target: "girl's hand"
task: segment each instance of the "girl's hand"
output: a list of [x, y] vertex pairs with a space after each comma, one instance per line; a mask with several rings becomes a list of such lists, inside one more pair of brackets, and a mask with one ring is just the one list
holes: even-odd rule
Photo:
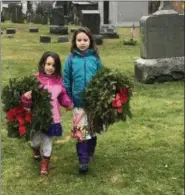
[[26, 107], [24, 107], [24, 110], [28, 111], [26, 112], [31, 112], [31, 109]]
[[24, 97], [28, 98], [26, 99], [31, 99], [32, 97], [32, 91], [27, 91], [29, 92], [24, 93]]

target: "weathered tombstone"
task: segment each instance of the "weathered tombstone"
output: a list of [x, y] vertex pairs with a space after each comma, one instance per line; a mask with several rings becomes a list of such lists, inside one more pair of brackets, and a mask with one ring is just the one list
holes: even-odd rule
[[60, 6], [61, 7], [58, 7], [52, 8], [52, 11], [50, 23], [51, 27], [50, 25], [50, 33], [53, 34], [59, 34], [64, 35], [68, 34], [68, 28], [67, 26], [63, 26], [65, 25], [64, 12], [64, 8]]
[[39, 32], [39, 29], [36, 27], [30, 27], [29, 30], [30, 34], [31, 33]]
[[81, 13], [81, 25], [84, 26], [88, 27], [91, 30], [92, 34], [100, 34], [100, 12], [97, 10], [82, 10]]
[[57, 40], [58, 43], [62, 42], [61, 43], [69, 42], [69, 38], [68, 35], [61, 35], [63, 36], [59, 36]]
[[100, 28], [100, 33], [103, 37], [105, 39], [109, 38], [112, 39], [119, 39], [119, 35], [117, 34], [115, 26], [108, 24], [104, 24], [106, 25], [102, 25]]
[[51, 43], [51, 37], [49, 36], [41, 35], [40, 38], [40, 42], [43, 43]]
[[6, 34], [15, 34], [16, 33], [16, 29], [14, 28], [6, 28]]
[[81, 25], [85, 27], [88, 27], [91, 31], [93, 35], [97, 45], [99, 45], [103, 44], [103, 37], [104, 36], [100, 35], [100, 12], [97, 10], [82, 10], [81, 17]]
[[51, 19], [51, 25], [56, 25], [63, 26], [65, 24], [64, 15], [64, 8], [62, 7], [54, 7], [56, 8], [52, 8]]
[[72, 19], [74, 24], [79, 25], [81, 24], [81, 11], [84, 10], [98, 10], [98, 2], [96, 2], [90, 1], [92, 2], [84, 1], [73, 1], [72, 4]]
[[140, 44], [141, 58], [135, 61], [135, 76], [137, 80], [144, 83], [148, 83], [161, 82], [173, 80], [180, 80], [185, 78], [184, 61], [184, 16], [175, 11], [171, 9], [167, 10], [170, 6], [167, 4], [170, 2], [164, 2], [163, 5], [167, 7], [162, 7], [162, 2], [161, 5], [160, 10], [156, 12], [149, 16], [143, 16], [140, 20]]
[[14, 28], [6, 28], [6, 33], [8, 38], [13, 38], [15, 33], [16, 33], [16, 29]]

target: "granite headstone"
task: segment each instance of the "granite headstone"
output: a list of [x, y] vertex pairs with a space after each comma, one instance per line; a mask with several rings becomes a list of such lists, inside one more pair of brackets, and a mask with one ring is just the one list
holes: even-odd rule
[[64, 14], [64, 8], [62, 7], [54, 7], [56, 8], [52, 8], [51, 18], [51, 22], [49, 23], [52, 25], [56, 25], [61, 26], [65, 25]]
[[42, 35], [40, 37], [40, 42], [43, 43], [51, 43], [51, 37], [50, 36]]
[[81, 13], [81, 26], [88, 27], [91, 31], [95, 40], [96, 44], [99, 45], [103, 44], [103, 37], [104, 36], [100, 35], [100, 12], [97, 10], [82, 10]]
[[15, 34], [16, 33], [16, 29], [14, 28], [6, 28], [6, 34]]
[[165, 10], [161, 5], [159, 12], [158, 11], [149, 16], [143, 16], [140, 20], [140, 44], [141, 58], [135, 61], [135, 76], [138, 81], [145, 83], [150, 83], [184, 79], [185, 74], [184, 65], [184, 16], [173, 10], [166, 1], [162, 6], [167, 6]]
[[79, 25], [81, 24], [81, 11], [84, 10], [98, 10], [98, 2], [94, 1], [80, 1], [82, 2], [77, 1], [73, 1], [72, 4], [72, 19], [74, 24]]
[[81, 13], [81, 22], [82, 20], [81, 24], [82, 26], [86, 26], [87, 27], [91, 30], [92, 34], [100, 34], [100, 12], [97, 10], [82, 10]]
[[68, 34], [68, 27], [63, 25], [65, 25], [64, 10], [65, 9], [61, 6], [59, 7], [52, 8], [52, 12], [50, 22], [50, 33], [53, 34], [57, 34], [64, 35]]
[[159, 58], [177, 57], [185, 55], [184, 54], [184, 44], [182, 41], [184, 38], [184, 16], [177, 13], [170, 13], [170, 12], [162, 14], [162, 11], [158, 11], [157, 13], [150, 16], [144, 17], [141, 18], [140, 23], [140, 27], [141, 45], [142, 43], [141, 52], [141, 57], [146, 59]]
[[30, 27], [29, 30], [30, 33], [34, 33], [39, 32], [39, 29], [36, 27]]

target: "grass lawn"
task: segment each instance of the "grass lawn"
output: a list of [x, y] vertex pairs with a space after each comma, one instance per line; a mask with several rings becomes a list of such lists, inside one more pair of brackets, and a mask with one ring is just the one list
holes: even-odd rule
[[[184, 194], [184, 174], [183, 170], [184, 160], [184, 82], [169, 82], [150, 85], [146, 85], [136, 82], [134, 76], [134, 68], [133, 61], [140, 57], [139, 43], [136, 47], [122, 45], [123, 38], [129, 38], [130, 29], [118, 28], [120, 39], [105, 39], [103, 45], [99, 47], [100, 55], [102, 59], [104, 66], [114, 69], [119, 69], [127, 73], [130, 78], [134, 83], [134, 90], [135, 94], [132, 98], [131, 104], [131, 108], [133, 115], [133, 119], [126, 122], [120, 122], [110, 127], [106, 133], [98, 136], [98, 143], [95, 158], [90, 164], [88, 176], [78, 176], [78, 163], [75, 148], [75, 142], [69, 138], [69, 134], [71, 125], [72, 112], [67, 112], [63, 109], [63, 120], [64, 136], [59, 138], [54, 138], [53, 151], [53, 155], [51, 161], [52, 166], [50, 171], [50, 175], [46, 178], [39, 177], [39, 163], [33, 163], [29, 144], [22, 139], [12, 139], [7, 136], [4, 114], [2, 111], [1, 136], [2, 157], [1, 162], [2, 173], [1, 191], [2, 195], [90, 195], [180, 195]], [[70, 43], [57, 43], [57, 35], [52, 35], [52, 44], [47, 44], [39, 43], [39, 35], [49, 35], [49, 26], [41, 25], [33, 25], [39, 28], [39, 33], [28, 33], [29, 24], [20, 24], [2, 23], [2, 29], [5, 31], [1, 38], [1, 46], [2, 50], [1, 63], [1, 83], [2, 87], [13, 77], [21, 77], [31, 75], [37, 71], [37, 64], [43, 52], [47, 50], [51, 50], [56, 52], [60, 55], [62, 63], [69, 52]], [[8, 38], [5, 32], [6, 27], [15, 27], [17, 31], [13, 38]], [[137, 38], [139, 42], [139, 29], [137, 29]]]

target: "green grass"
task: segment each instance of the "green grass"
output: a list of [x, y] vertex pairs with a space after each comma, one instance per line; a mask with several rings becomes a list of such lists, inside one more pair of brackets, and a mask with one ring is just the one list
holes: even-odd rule
[[[7, 137], [4, 114], [2, 111], [1, 139], [2, 153], [2, 194], [5, 195], [53, 195], [74, 195], [72, 194], [82, 195], [182, 195], [184, 187], [183, 159], [184, 155], [183, 139], [184, 121], [184, 82], [169, 82], [158, 84], [146, 85], [136, 82], [134, 76], [134, 66], [133, 61], [140, 56], [139, 44], [134, 47], [122, 45], [123, 38], [128, 38], [130, 29], [118, 28], [117, 30], [120, 35], [120, 39], [110, 40], [104, 40], [104, 44], [99, 47], [100, 55], [105, 66], [114, 69], [119, 69], [127, 73], [130, 78], [134, 83], [134, 90], [135, 94], [132, 98], [131, 104], [131, 108], [133, 115], [133, 119], [125, 123], [120, 122], [110, 127], [107, 132], [102, 135], [98, 136], [98, 142], [95, 159], [94, 161], [90, 163], [89, 174], [83, 177], [78, 175], [77, 169], [78, 163], [76, 156], [75, 141], [68, 139], [71, 125], [72, 112], [67, 112], [63, 109], [63, 118], [64, 136], [59, 138], [54, 138], [53, 153], [51, 161], [53, 167], [48, 178], [40, 178], [39, 173], [39, 163], [32, 163], [30, 145], [23, 140], [12, 139]], [[39, 33], [28, 33], [29, 25], [21, 24], [2, 23], [2, 29], [9, 27], [15, 27], [17, 31], [13, 38], [8, 38], [4, 32], [1, 39], [2, 55], [2, 86], [6, 85], [10, 77], [20, 77], [32, 74], [37, 71], [37, 64], [42, 53], [47, 50], [51, 50], [57, 52], [60, 56], [63, 62], [69, 51], [70, 43], [56, 43], [57, 35], [52, 35], [52, 44], [39, 44], [39, 36], [49, 34], [49, 26], [41, 25], [33, 25], [39, 27]], [[139, 29], [137, 29], [137, 38], [139, 42]]]

